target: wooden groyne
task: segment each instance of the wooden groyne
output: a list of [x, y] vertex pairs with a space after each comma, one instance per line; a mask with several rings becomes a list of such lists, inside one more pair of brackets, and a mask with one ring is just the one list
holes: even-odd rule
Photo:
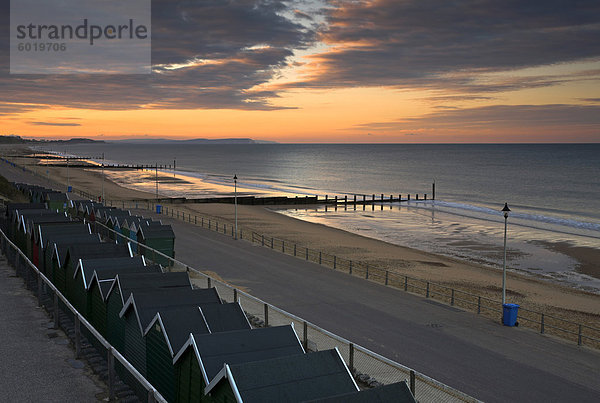
[[[408, 194], [387, 195], [381, 194], [378, 195], [373, 194], [369, 195], [349, 195], [328, 197], [328, 195], [322, 196], [297, 196], [293, 197], [285, 196], [237, 196], [237, 203], [241, 205], [320, 205], [343, 206], [366, 205], [405, 202], [413, 200], [433, 200], [426, 194], [421, 195], [417, 194], [412, 195]], [[175, 198], [142, 199], [134, 200], [137, 202], [141, 202], [179, 204], [207, 204], [212, 203], [235, 204], [235, 196], [224, 196], [222, 197], [192, 198], [179, 197]]]

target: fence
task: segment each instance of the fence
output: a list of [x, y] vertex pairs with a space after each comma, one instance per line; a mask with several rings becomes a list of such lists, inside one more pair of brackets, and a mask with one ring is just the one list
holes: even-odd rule
[[115, 399], [123, 388], [117, 381], [117, 373], [126, 375], [129, 386], [142, 401], [155, 402], [167, 402], [157, 390], [110, 344], [94, 328], [71, 304], [52, 283], [26, 256], [14, 243], [9, 240], [4, 231], [0, 230], [1, 249], [6, 258], [15, 268], [16, 274], [24, 279], [26, 287], [36, 293], [40, 307], [44, 306], [52, 314], [55, 329], [62, 328], [67, 334], [71, 334], [75, 348], [75, 358], [79, 359], [86, 350], [85, 341], [89, 342], [92, 348], [102, 355], [98, 361], [106, 360], [106, 377], [109, 394], [109, 400]]
[[[495, 319], [502, 318], [502, 302], [496, 300], [444, 285], [404, 275], [364, 262], [350, 260], [283, 240], [238, 227], [237, 237], [286, 254], [375, 282], [429, 298]], [[589, 347], [600, 348], [600, 329], [554, 315], [526, 308], [521, 306], [519, 310], [519, 322], [525, 326], [537, 330], [541, 334], [551, 335]], [[235, 237], [235, 225], [229, 222], [219, 221], [214, 218], [177, 210], [163, 205], [162, 214], [223, 234]], [[148, 201], [109, 201], [110, 205], [123, 208], [144, 209], [154, 211], [156, 205]]]
[[96, 221], [94, 226], [96, 231], [105, 236], [110, 233], [137, 246], [138, 253], [143, 253], [149, 261], [158, 257], [171, 261], [169, 271], [183, 271], [188, 272], [193, 285], [198, 288], [215, 287], [222, 299], [228, 302], [239, 301], [250, 320], [256, 326], [271, 326], [292, 324], [307, 351], [318, 351], [337, 347], [348, 366], [359, 383], [366, 387], [399, 382], [407, 380], [414, 395], [421, 402], [476, 402], [476, 399], [465, 394], [410, 368], [386, 358], [361, 346], [357, 345], [318, 326], [261, 300], [230, 285], [189, 266], [162, 253], [147, 247]]

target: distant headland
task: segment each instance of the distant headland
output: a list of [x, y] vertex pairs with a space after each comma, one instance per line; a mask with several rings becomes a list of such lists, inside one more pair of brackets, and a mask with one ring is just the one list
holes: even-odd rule
[[130, 143], [143, 144], [278, 144], [274, 141], [257, 140], [249, 138], [233, 138], [213, 139], [199, 138], [182, 140], [162, 138], [131, 138], [133, 139], [111, 140], [106, 142]]
[[58, 140], [36, 139], [28, 139], [15, 135], [0, 135], [0, 144], [29, 144], [50, 143], [73, 144], [96, 143], [105, 143], [101, 140], [95, 140], [84, 138], [73, 138], [66, 140]]

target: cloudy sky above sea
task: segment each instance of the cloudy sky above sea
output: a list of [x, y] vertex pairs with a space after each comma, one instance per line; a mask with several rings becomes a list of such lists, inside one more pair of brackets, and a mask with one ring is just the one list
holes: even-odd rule
[[397, 0], [351, 1], [201, 0], [195, 1], [157, 0], [151, 1], [151, 74], [10, 74], [10, 1], [0, 0], [0, 134], [57, 138], [86, 137], [101, 139], [142, 137], [203, 138], [247, 137], [284, 142], [600, 142], [600, 3], [596, 0], [517, 1], [475, 0]]

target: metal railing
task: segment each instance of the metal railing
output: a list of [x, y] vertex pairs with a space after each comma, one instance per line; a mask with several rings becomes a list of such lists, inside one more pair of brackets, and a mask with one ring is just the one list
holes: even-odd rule
[[[145, 391], [145, 396], [137, 396], [150, 402], [167, 402], [160, 393], [84, 318], [51, 282], [7, 236], [0, 228], [0, 240], [2, 252], [13, 265], [17, 274], [24, 279], [27, 287], [35, 292], [40, 307], [45, 305], [52, 315], [55, 329], [62, 327], [65, 331], [74, 330], [75, 359], [79, 359], [82, 354], [82, 344], [84, 336], [96, 349], [101, 348], [107, 363], [107, 381], [109, 396], [109, 400], [113, 400], [117, 395], [117, 377], [116, 367], [127, 372], [129, 380], [133, 380], [134, 384], [128, 386], [137, 391], [141, 390]], [[73, 329], [66, 325], [68, 320], [73, 324]]]
[[397, 362], [393, 361], [330, 332], [312, 323], [274, 306], [237, 288], [174, 259], [161, 252], [148, 247], [133, 240], [99, 222], [95, 223], [95, 231], [105, 234], [110, 233], [137, 246], [138, 253], [143, 252], [147, 260], [158, 259], [162, 260], [167, 259], [171, 262], [169, 271], [184, 271], [189, 273], [192, 284], [198, 288], [215, 287], [218, 291], [221, 298], [228, 302], [239, 301], [254, 327], [292, 324], [307, 351], [318, 351], [337, 347], [348, 366], [359, 383], [366, 387], [371, 387], [383, 384], [389, 384], [406, 380], [417, 400], [421, 402], [477, 402], [478, 400]]
[[[286, 254], [394, 288], [429, 298], [497, 320], [502, 317], [502, 305], [501, 301], [437, 283], [399, 274], [376, 265], [347, 259], [318, 250], [309, 248], [292, 242], [258, 233], [238, 226], [238, 238], [243, 239]], [[560, 317], [556, 315], [527, 308], [520, 305], [518, 321], [526, 327], [537, 330], [541, 334], [551, 335], [589, 347], [600, 349], [600, 328]], [[168, 206], [162, 206], [162, 214], [174, 218], [229, 236], [235, 237], [235, 225], [229, 222], [202, 215], [177, 210]], [[144, 209], [155, 212], [156, 204], [146, 201], [142, 202], [116, 201], [109, 204], [123, 208]]]

